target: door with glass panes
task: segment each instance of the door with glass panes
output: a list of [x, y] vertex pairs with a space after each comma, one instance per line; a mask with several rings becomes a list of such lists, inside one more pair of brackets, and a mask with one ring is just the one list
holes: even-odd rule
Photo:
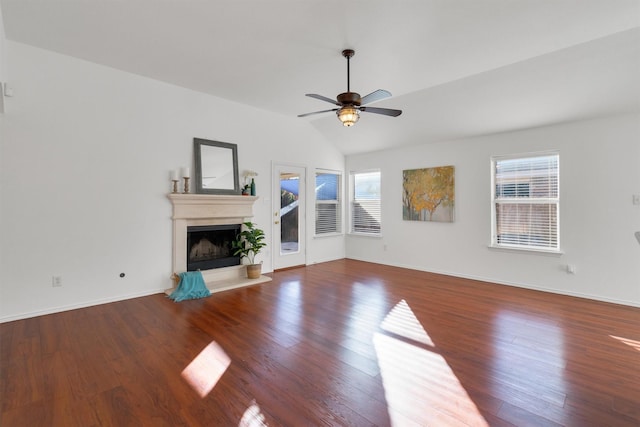
[[273, 221], [273, 257], [274, 269], [281, 269], [306, 264], [305, 237], [305, 189], [306, 171], [304, 167], [299, 166], [275, 163], [273, 169], [273, 186], [274, 190], [272, 215]]

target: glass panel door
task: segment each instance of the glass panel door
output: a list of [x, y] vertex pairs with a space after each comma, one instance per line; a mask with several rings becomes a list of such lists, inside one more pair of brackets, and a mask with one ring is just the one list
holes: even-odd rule
[[274, 269], [285, 268], [306, 264], [305, 245], [305, 168], [296, 166], [274, 164], [274, 171], [273, 175], [275, 191], [273, 195], [274, 205]]

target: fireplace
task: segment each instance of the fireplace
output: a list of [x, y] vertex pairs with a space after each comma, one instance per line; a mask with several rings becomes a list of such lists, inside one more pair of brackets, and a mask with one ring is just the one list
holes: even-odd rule
[[[258, 279], [247, 279], [246, 268], [241, 263], [239, 258], [233, 258], [231, 249], [213, 248], [219, 246], [226, 247], [226, 243], [232, 241], [239, 230], [242, 223], [251, 219], [253, 215], [253, 205], [259, 198], [255, 196], [195, 194], [184, 194], [172, 193], [167, 196], [172, 204], [173, 239], [172, 250], [172, 273], [177, 274], [187, 271], [200, 270], [207, 286], [211, 292], [216, 292], [271, 281], [270, 277], [263, 275]], [[227, 233], [226, 237], [207, 237], [210, 229], [222, 230], [222, 236]], [[211, 265], [199, 264], [203, 255], [212, 255], [213, 260]], [[189, 237], [191, 231], [198, 233]], [[173, 289], [167, 289], [166, 293], [171, 293]], [[194, 256], [189, 260], [192, 250]]]
[[229, 224], [225, 225], [187, 226], [187, 271], [207, 270], [237, 265], [240, 265], [240, 257], [233, 255], [232, 243], [241, 229], [241, 224]]

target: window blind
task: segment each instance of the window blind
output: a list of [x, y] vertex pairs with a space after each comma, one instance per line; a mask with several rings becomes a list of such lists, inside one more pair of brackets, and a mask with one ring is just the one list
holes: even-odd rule
[[549, 155], [502, 159], [494, 159], [493, 217], [494, 221], [493, 232], [492, 245], [515, 248], [559, 251], [559, 154]]
[[315, 211], [315, 216], [316, 220], [315, 227], [315, 234], [318, 235], [333, 233], [342, 233], [341, 221], [342, 213], [341, 204], [341, 174], [333, 172], [316, 172], [315, 185], [316, 204]]
[[353, 191], [351, 211], [351, 232], [379, 235], [381, 232], [381, 209], [380, 186], [380, 171], [372, 172], [356, 172], [352, 173], [353, 183]]

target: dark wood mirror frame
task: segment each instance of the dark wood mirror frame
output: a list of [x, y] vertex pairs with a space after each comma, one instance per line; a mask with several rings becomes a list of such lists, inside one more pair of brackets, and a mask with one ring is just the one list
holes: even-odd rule
[[217, 194], [238, 195], [241, 193], [239, 183], [237, 145], [235, 144], [196, 138], [194, 138], [194, 153], [195, 185], [196, 193], [201, 194]]

